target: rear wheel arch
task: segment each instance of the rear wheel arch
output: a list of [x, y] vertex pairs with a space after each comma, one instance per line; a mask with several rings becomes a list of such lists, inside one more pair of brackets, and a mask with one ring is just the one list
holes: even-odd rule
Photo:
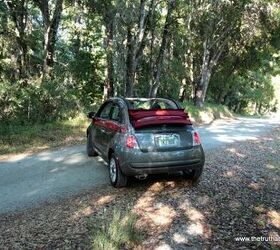
[[112, 155], [113, 153], [114, 155], [114, 150], [111, 148], [109, 148], [108, 155], [108, 159], [109, 161]]

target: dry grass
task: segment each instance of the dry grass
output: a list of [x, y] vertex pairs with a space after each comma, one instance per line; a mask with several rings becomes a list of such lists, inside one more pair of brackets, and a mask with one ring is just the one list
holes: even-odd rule
[[85, 116], [80, 116], [75, 118], [64, 121], [59, 121], [51, 123], [30, 125], [16, 125], [12, 124], [0, 126], [0, 155], [16, 153], [37, 152], [45, 149], [81, 143], [85, 141], [85, 132], [89, 122]]

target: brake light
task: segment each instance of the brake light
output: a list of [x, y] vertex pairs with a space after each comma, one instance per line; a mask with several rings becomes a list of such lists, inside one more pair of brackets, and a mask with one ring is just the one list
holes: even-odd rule
[[193, 146], [196, 146], [201, 144], [201, 142], [199, 134], [197, 131], [194, 131], [193, 134]]
[[136, 148], [138, 145], [136, 139], [134, 135], [129, 135], [126, 140], [126, 146], [129, 148]]

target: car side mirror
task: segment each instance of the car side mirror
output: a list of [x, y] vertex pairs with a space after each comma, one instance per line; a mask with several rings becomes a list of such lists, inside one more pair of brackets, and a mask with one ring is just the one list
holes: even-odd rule
[[96, 113], [92, 111], [93, 112], [89, 112], [88, 114], [88, 118], [93, 119], [95, 117]]

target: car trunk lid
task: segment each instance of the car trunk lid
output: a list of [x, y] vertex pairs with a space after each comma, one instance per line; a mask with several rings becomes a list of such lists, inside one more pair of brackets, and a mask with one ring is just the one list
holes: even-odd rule
[[138, 143], [141, 150], [145, 152], [150, 151], [170, 151], [187, 149], [192, 147], [193, 140], [192, 135], [192, 125], [190, 120], [188, 116], [183, 109], [178, 110], [137, 110], [129, 111], [131, 123], [135, 129], [135, 134]]

